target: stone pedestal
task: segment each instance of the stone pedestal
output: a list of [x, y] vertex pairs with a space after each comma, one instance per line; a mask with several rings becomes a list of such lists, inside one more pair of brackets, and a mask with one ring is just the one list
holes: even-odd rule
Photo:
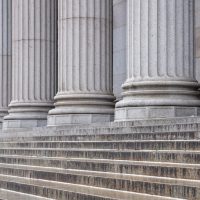
[[153, 0], [127, 0], [127, 7], [128, 17], [127, 21], [128, 31], [127, 46], [128, 50], [127, 63], [127, 79], [123, 86], [123, 99], [116, 104], [115, 117], [115, 121], [126, 120], [131, 120], [141, 118], [149, 118], [199, 115], [199, 110], [200, 102], [198, 89], [199, 85], [195, 79], [194, 68], [193, 29], [193, 21], [194, 13], [193, 0], [161, 0], [157, 1]]
[[9, 106], [9, 115], [4, 118], [5, 120], [3, 124], [3, 129], [29, 127], [42, 126], [46, 124], [47, 114], [49, 110], [53, 107], [53, 98], [55, 94], [56, 81], [56, 67], [57, 63], [56, 59], [57, 21], [57, 1], [51, 0], [46, 1], [42, 0], [28, 0], [22, 1], [18, 0], [14, 0], [12, 6], [12, 21], [13, 19], [12, 27], [13, 31], [12, 38], [13, 51], [12, 64], [12, 100]]
[[12, 38], [12, 1], [10, 0], [1, 0], [0, 3], [0, 11], [1, 9], [0, 16], [0, 127], [2, 126], [3, 118], [4, 116], [8, 114], [8, 104], [10, 103], [11, 97], [11, 74], [12, 76], [11, 67], [11, 56], [12, 46], [11, 42]]
[[99, 122], [112, 120], [114, 112], [114, 97], [112, 93], [112, 1], [108, 0], [72, 0], [59, 0], [58, 5], [59, 9], [58, 30], [58, 92], [55, 98], [55, 108], [49, 112], [48, 121], [48, 126], [67, 124], [77, 124]]

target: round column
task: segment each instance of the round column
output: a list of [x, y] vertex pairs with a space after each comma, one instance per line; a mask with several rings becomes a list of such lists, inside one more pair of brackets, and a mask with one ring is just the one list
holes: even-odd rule
[[8, 114], [8, 104], [10, 103], [11, 99], [11, 78], [12, 74], [11, 69], [11, 64], [12, 56], [11, 58], [12, 52], [12, 42], [11, 44], [12, 36], [12, 1], [10, 0], [0, 0], [0, 11], [1, 9], [0, 16], [0, 126], [2, 126], [3, 118], [4, 116]]
[[127, 3], [127, 46], [128, 50], [127, 63], [127, 79], [123, 86], [123, 99], [116, 104], [115, 116], [115, 120], [128, 120], [140, 118], [174, 117], [177, 116], [190, 116], [198, 114], [198, 107], [200, 104], [198, 89], [199, 85], [195, 79], [194, 68], [193, 32], [194, 14], [194, 0], [189, 0], [128, 0]]
[[57, 47], [56, 43], [57, 37], [57, 1], [53, 0], [14, 0], [12, 7], [12, 19], [13, 21], [12, 26], [13, 32], [12, 36], [13, 50], [12, 67], [13, 71], [12, 76], [12, 100], [9, 106], [9, 115], [5, 117], [4, 129], [11, 128], [33, 127], [38, 126], [42, 126], [46, 124], [48, 110], [53, 107], [53, 98], [55, 94], [56, 76], [56, 55]]
[[58, 29], [58, 92], [54, 99], [55, 99], [55, 108], [49, 112], [48, 121], [48, 125], [77, 124], [97, 122], [108, 121], [112, 120], [114, 112], [114, 97], [112, 93], [112, 1], [108, 0], [59, 0], [58, 3], [59, 10]]

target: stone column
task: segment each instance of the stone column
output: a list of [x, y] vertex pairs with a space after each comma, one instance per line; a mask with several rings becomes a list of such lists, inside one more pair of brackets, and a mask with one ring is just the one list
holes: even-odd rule
[[13, 50], [12, 52], [13, 56], [12, 61], [13, 65], [12, 88], [12, 100], [9, 106], [9, 115], [5, 117], [5, 121], [3, 125], [3, 129], [11, 128], [32, 127], [45, 125], [48, 111], [53, 107], [53, 98], [55, 94], [56, 74], [56, 51], [57, 47], [56, 43], [57, 37], [57, 1], [53, 0], [14, 0], [12, 7], [12, 18], [13, 22], [12, 24], [13, 32], [12, 36]]
[[199, 86], [195, 78], [194, 67], [193, 46], [194, 0], [127, 0], [127, 30], [128, 34], [127, 43], [128, 50], [127, 63], [127, 79], [123, 86], [123, 99], [116, 104], [115, 120], [128, 120], [140, 118], [173, 117], [178, 116], [188, 116], [197, 115], [200, 103], [198, 90]]
[[49, 112], [48, 121], [49, 126], [54, 125], [98, 122], [105, 121], [110, 121], [113, 116], [114, 110], [114, 97], [112, 93], [112, 0], [59, 0], [58, 3], [59, 11], [58, 18], [58, 92], [55, 98], [55, 108]]
[[3, 118], [4, 116], [8, 114], [8, 104], [10, 103], [11, 97], [11, 57], [12, 45], [11, 41], [12, 37], [12, 19], [11, 21], [12, 15], [12, 1], [10, 0], [0, 0], [0, 11], [1, 9], [0, 16], [0, 127], [2, 126]]
[[195, 70], [196, 78], [200, 83], [200, 2], [199, 0], [195, 0], [195, 65], [196, 63]]

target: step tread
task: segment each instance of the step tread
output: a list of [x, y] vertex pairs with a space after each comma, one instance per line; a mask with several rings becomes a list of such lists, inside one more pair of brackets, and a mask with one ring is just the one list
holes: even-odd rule
[[[63, 190], [71, 192], [86, 194], [91, 195], [108, 198], [115, 198], [119, 200], [123, 199], [124, 200], [175, 200], [180, 200], [180, 198], [176, 198], [160, 196], [144, 194], [140, 193], [131, 192], [115, 190], [106, 188], [102, 188], [90, 186], [75, 184], [68, 183], [64, 183], [53, 181], [49, 181], [38, 179], [33, 179], [22, 177], [4, 175], [0, 174], [0, 181], [9, 182], [13, 182], [17, 183], [22, 184], [32, 185], [40, 187], [53, 188], [59, 190]], [[112, 196], [115, 195], [114, 197]]]
[[5, 168], [16, 169], [32, 171], [38, 171], [55, 173], [60, 174], [67, 174], [85, 176], [99, 177], [103, 178], [120, 179], [134, 181], [138, 181], [151, 183], [164, 184], [177, 185], [181, 186], [194, 187], [200, 188], [200, 180], [184, 179], [178, 178], [160, 177], [144, 175], [128, 174], [119, 173], [107, 172], [94, 171], [84, 170], [70, 169], [66, 169], [51, 167], [44, 167], [36, 166], [12, 164], [1, 164], [0, 162], [0, 168]]
[[[156, 139], [154, 140], [123, 140], [112, 140], [112, 143], [148, 143], [156, 143], [161, 142], [159, 143], [166, 142], [174, 143], [183, 142], [188, 142], [186, 143], [195, 142], [200, 142], [200, 139], [193, 139], [177, 140], [179, 139], [173, 140], [156, 140]], [[0, 144], [29, 144], [46, 143], [111, 143], [111, 141], [98, 141], [94, 140], [86, 141], [82, 140], [84, 141], [62, 141], [56, 140], [58, 141], [27, 141], [21, 142], [23, 141], [17, 142], [18, 141], [4, 142], [0, 142]]]
[[[143, 126], [137, 127], [136, 126], [132, 127], [112, 127], [98, 128], [92, 129], [88, 128], [76, 130], [77, 129], [67, 129], [46, 131], [46, 130], [37, 131], [31, 130], [33, 131], [26, 131], [21, 133], [19, 132], [15, 132], [8, 134], [7, 132], [3, 132], [0, 136], [0, 141], [11, 140], [15, 139], [22, 140], [28, 140], [43, 137], [48, 138], [57, 137], [86, 136], [104, 136], [116, 135], [137, 134], [154, 134], [152, 135], [159, 134], [178, 134], [197, 133], [198, 135], [198, 127], [196, 126], [192, 126], [195, 124], [189, 124], [185, 125], [184, 124], [180, 125], [155, 126], [152, 125], [151, 127], [148, 126], [147, 127]], [[178, 129], [179, 130], [173, 130], [175, 129], [173, 128], [178, 126]], [[149, 127], [151, 130], [143, 130], [141, 129], [146, 129]], [[188, 126], [187, 130], [186, 127], [181, 127], [183, 126]], [[98, 134], [96, 131], [94, 130], [98, 130]], [[168, 127], [167, 131], [166, 127]], [[107, 129], [106, 131], [105, 133], [105, 129]], [[193, 127], [188, 127], [191, 126]], [[91, 132], [94, 131], [96, 132]]]
[[81, 152], [103, 152], [124, 153], [128, 152], [129, 153], [163, 153], [172, 154], [177, 153], [186, 154], [184, 153], [193, 154], [200, 154], [200, 150], [165, 150], [154, 149], [150, 150], [143, 150], [119, 149], [100, 149], [80, 148], [82, 149], [78, 148], [25, 148], [15, 147], [12, 147], [8, 148], [0, 148], [0, 150], [23, 150], [28, 151], [26, 150], [33, 151], [61, 151], [74, 152], [72, 151]]
[[170, 167], [187, 168], [196, 169], [200, 169], [200, 164], [181, 163], [181, 166], [180, 163], [166, 162], [141, 161], [123, 160], [104, 159], [78, 158], [73, 158], [57, 157], [53, 157], [39, 156], [41, 157], [36, 156], [18, 155], [12, 155], [0, 154], [0, 157], [7, 158], [17, 158], [22, 159], [20, 158], [29, 159], [35, 160], [33, 159], [48, 160], [54, 160], [69, 161], [88, 162], [104, 163], [113, 164], [133, 165], [149, 166], [153, 166], [158, 167], [158, 166], [163, 167]]
[[9, 190], [4, 189], [0, 189], [0, 198], [4, 200], [18, 200], [16, 199], [21, 200], [56, 200], [54, 199], [48, 198], [36, 196], [36, 195], [27, 194], [19, 192], [17, 192]]

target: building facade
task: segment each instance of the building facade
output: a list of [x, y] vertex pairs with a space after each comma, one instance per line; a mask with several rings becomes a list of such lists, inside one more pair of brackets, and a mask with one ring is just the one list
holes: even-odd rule
[[200, 0], [56, 0], [1, 0], [0, 29], [0, 49], [1, 55], [0, 70], [0, 111], [1, 121], [4, 129], [43, 126], [50, 126], [68, 124], [84, 124], [116, 120], [117, 121], [165, 117], [194, 116], [199, 115], [200, 98], [199, 93], [200, 67]]

